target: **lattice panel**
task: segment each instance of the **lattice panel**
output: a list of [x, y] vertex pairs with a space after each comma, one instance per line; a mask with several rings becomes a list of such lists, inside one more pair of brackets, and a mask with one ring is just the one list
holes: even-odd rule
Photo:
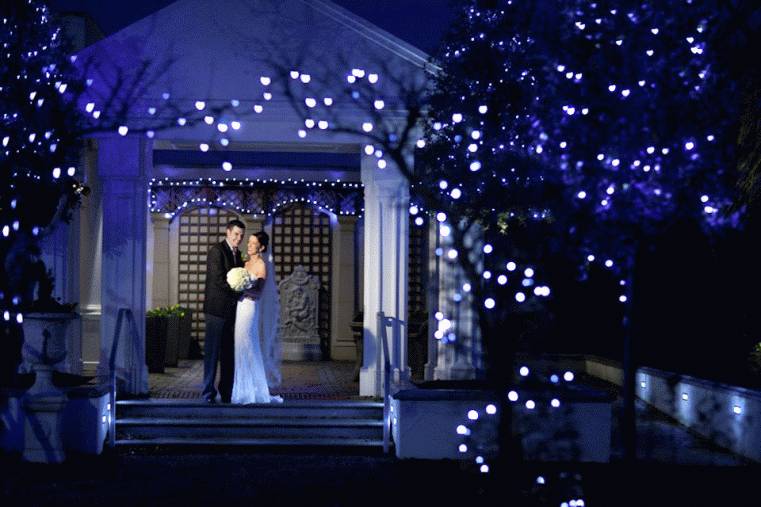
[[331, 232], [329, 216], [312, 207], [300, 203], [282, 209], [273, 217], [273, 234], [272, 243], [276, 266], [278, 282], [290, 274], [296, 265], [303, 265], [310, 274], [318, 276], [321, 284], [319, 299], [319, 331], [324, 358], [328, 358], [330, 337], [331, 285]]
[[192, 331], [193, 338], [202, 343], [205, 335], [205, 321], [203, 309], [207, 252], [212, 244], [222, 241], [225, 237], [226, 227], [230, 220], [240, 218], [233, 212], [218, 208], [199, 208], [187, 212], [180, 216], [179, 237], [179, 286], [178, 297], [180, 306], [189, 308], [193, 310], [193, 318]]

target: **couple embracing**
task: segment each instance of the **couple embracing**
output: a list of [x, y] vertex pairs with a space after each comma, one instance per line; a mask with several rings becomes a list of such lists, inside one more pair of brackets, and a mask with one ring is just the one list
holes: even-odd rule
[[[227, 225], [225, 239], [211, 247], [207, 255], [207, 263], [204, 308], [206, 323], [204, 351], [204, 374], [202, 395], [205, 401], [215, 404], [218, 391], [222, 402], [240, 404], [282, 402], [282, 397], [270, 395], [270, 388], [280, 384], [280, 345], [278, 336], [279, 318], [279, 299], [275, 278], [275, 269], [269, 249], [269, 237], [264, 231], [249, 236], [247, 244], [247, 259], [244, 263], [239, 247], [244, 237], [245, 226], [240, 220], [232, 220]], [[216, 388], [215, 384], [218, 362], [220, 367], [220, 381]]]

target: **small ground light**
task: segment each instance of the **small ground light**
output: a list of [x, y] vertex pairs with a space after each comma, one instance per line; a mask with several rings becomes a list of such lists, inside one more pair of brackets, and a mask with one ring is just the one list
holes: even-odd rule
[[532, 410], [534, 409], [536, 405], [534, 401], [532, 400], [527, 400], [525, 404], [525, 405], [527, 409]]
[[[487, 405], [485, 410], [487, 414], [492, 415], [494, 415], [497, 411], [496, 405], [490, 404], [488, 405]], [[740, 407], [735, 407], [738, 408]]]
[[469, 432], [468, 428], [463, 425], [458, 425], [456, 429], [457, 434], [463, 435], [467, 435]]
[[475, 458], [475, 462], [478, 464], [482, 464], [484, 463], [484, 459], [483, 456], [478, 456]]
[[517, 392], [515, 391], [510, 391], [508, 394], [508, 399], [513, 402], [517, 401], [519, 397]]
[[525, 377], [526, 376], [529, 374], [529, 368], [525, 366], [522, 366], [519, 371], [520, 375]]
[[545, 480], [543, 476], [538, 476], [536, 480], [537, 484], [545, 484]]
[[689, 397], [687, 393], [682, 393], [682, 400], [684, 401], [688, 401]]
[[483, 473], [487, 473], [489, 472], [489, 468], [488, 465], [484, 464], [482, 466], [481, 464], [480, 471]]
[[738, 415], [742, 413], [742, 409], [740, 406], [736, 405], [733, 408], [733, 412]]
[[640, 384], [641, 388], [646, 388], [647, 385], [645, 381], [641, 381]]
[[569, 371], [568, 371], [566, 372], [565, 372], [563, 377], [564, 379], [565, 380], [569, 382], [573, 380], [574, 379], [574, 375], [573, 372]]
[[558, 375], [554, 374], [552, 374], [550, 378], [550, 381], [553, 383], [557, 383], [559, 382], [559, 378]]
[[478, 418], [478, 412], [474, 410], [470, 410], [467, 415], [470, 420], [477, 420]]
[[468, 448], [466, 444], [460, 444], [459, 447], [459, 452], [463, 453], [467, 452]]
[[557, 408], [560, 406], [560, 402], [557, 398], [551, 400], [551, 406], [555, 408]]

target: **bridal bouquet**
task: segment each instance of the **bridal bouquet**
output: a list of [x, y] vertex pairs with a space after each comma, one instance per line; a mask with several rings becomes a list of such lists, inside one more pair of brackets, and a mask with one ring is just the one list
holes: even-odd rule
[[244, 268], [240, 267], [236, 267], [228, 271], [226, 278], [228, 284], [234, 291], [240, 292], [251, 287], [253, 283], [253, 281], [248, 271]]

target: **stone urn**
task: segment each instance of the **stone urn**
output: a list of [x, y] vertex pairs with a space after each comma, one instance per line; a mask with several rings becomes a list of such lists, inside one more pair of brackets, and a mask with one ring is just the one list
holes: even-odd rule
[[67, 330], [72, 323], [78, 321], [78, 313], [30, 313], [25, 315], [23, 324], [24, 340], [22, 351], [22, 363], [19, 368], [20, 373], [35, 372], [35, 382], [25, 394], [22, 401], [26, 418], [25, 427], [25, 444], [23, 458], [27, 461], [46, 463], [61, 463], [65, 458], [61, 437], [61, 413], [67, 401], [66, 394], [52, 383], [52, 375], [57, 365], [65, 359]]

